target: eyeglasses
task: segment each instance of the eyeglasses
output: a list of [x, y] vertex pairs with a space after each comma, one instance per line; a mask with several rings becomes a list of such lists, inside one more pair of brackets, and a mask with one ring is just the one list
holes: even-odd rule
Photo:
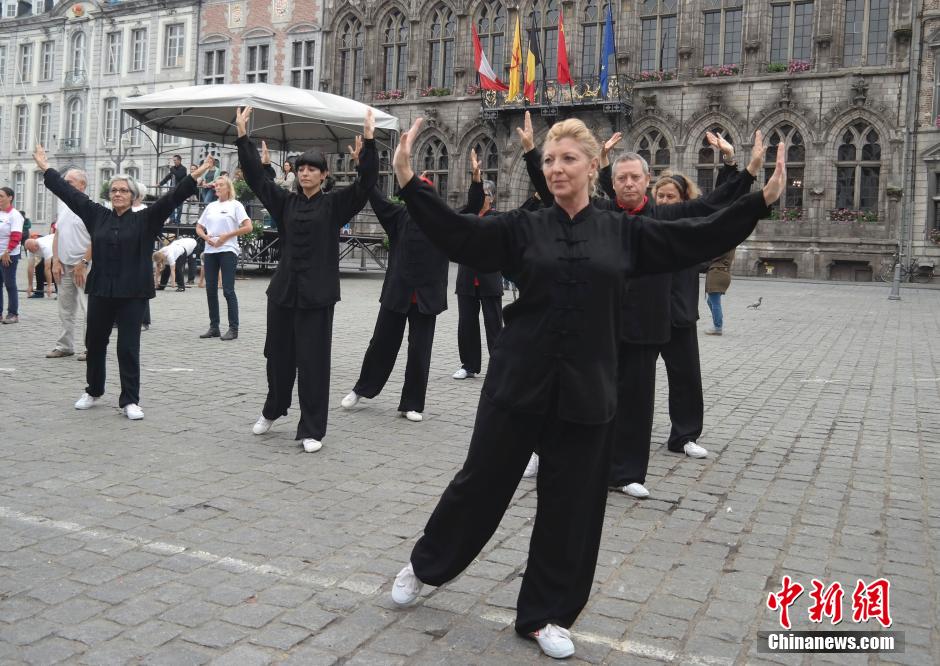
[[127, 188], [112, 188], [110, 191], [111, 194], [127, 194], [131, 193], [131, 190]]

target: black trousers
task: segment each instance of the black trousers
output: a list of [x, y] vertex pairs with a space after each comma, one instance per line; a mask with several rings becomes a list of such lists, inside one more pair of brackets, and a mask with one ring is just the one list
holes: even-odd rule
[[[34, 263], [35, 289], [34, 293], [43, 294], [46, 285], [45, 266], [45, 259], [41, 257]], [[52, 279], [53, 285], [57, 294], [57, 285], [53, 274]]]
[[615, 419], [615, 431], [610, 470], [610, 486], [619, 487], [633, 483], [644, 483], [649, 460], [655, 396], [656, 362], [659, 352], [660, 345], [621, 343], [618, 352], [618, 407]]
[[420, 314], [417, 304], [412, 304], [407, 313], [400, 313], [384, 308], [380, 308], [372, 338], [365, 354], [359, 378], [353, 390], [359, 395], [368, 398], [373, 398], [381, 392], [390, 376], [403, 340], [405, 324], [408, 323], [408, 344], [405, 377], [398, 411], [424, 411], [436, 319], [436, 315]]
[[549, 623], [571, 627], [588, 600], [593, 582], [605, 511], [612, 424], [586, 425], [561, 421], [554, 415], [520, 414], [495, 405], [485, 395], [481, 397], [466, 462], [444, 492], [412, 552], [411, 563], [420, 581], [438, 586], [456, 577], [474, 560], [495, 531], [508, 506], [536, 443], [540, 445], [540, 465], [537, 480], [537, 508], [526, 568], [517, 603], [516, 632], [525, 635]]
[[112, 298], [89, 295], [85, 343], [87, 351], [86, 376], [87, 385], [86, 392], [95, 398], [104, 394], [106, 374], [106, 354], [111, 332], [115, 322], [118, 330], [117, 349], [121, 388], [119, 403], [121, 407], [131, 404], [139, 404], [140, 366], [140, 341], [141, 327], [149, 298]]
[[[502, 315], [502, 302], [501, 297], [466, 296], [457, 294], [458, 310], [458, 347], [460, 359], [463, 368], [469, 372], [480, 373], [482, 362], [481, 341], [479, 321], [479, 314], [482, 307], [488, 351], [491, 352], [497, 337], [503, 326]], [[480, 288], [475, 288], [478, 295]]]
[[684, 444], [698, 440], [702, 433], [704, 413], [702, 381], [697, 333], [697, 327], [693, 325], [688, 327], [672, 327], [670, 341], [660, 347], [660, 351], [666, 366], [669, 388], [668, 406], [672, 426], [667, 446], [670, 451], [682, 452]]
[[329, 398], [332, 332], [334, 305], [316, 309], [305, 309], [280, 306], [269, 300], [267, 311], [267, 328], [264, 352], [266, 360], [268, 391], [262, 413], [265, 418], [273, 420], [285, 415], [291, 404], [295, 377], [298, 385], [298, 398], [301, 414], [295, 439], [311, 438], [321, 440], [326, 435]]
[[[188, 255], [185, 251], [175, 262], [175, 280], [178, 288], [185, 289], [185, 273]], [[160, 286], [165, 287], [169, 281], [171, 270], [169, 265], [165, 265], [161, 273]]]

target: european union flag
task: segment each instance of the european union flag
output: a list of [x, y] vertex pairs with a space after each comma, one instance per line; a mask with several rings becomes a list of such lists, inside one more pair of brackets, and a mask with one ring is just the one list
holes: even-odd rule
[[609, 60], [611, 56], [615, 56], [614, 35], [611, 7], [612, 3], [608, 3], [603, 38], [603, 47], [600, 62], [600, 88], [601, 94], [604, 98], [608, 98], [609, 82]]

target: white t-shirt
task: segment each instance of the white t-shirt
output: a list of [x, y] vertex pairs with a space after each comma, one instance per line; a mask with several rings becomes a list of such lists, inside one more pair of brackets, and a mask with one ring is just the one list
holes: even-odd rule
[[56, 232], [58, 236], [58, 258], [64, 265], [74, 265], [79, 263], [83, 258], [91, 243], [89, 232], [83, 221], [61, 201], [59, 201], [56, 225]]
[[43, 259], [47, 261], [52, 259], [53, 255], [53, 242], [55, 238], [55, 234], [48, 234], [37, 239]]
[[197, 242], [194, 238], [179, 238], [171, 243], [167, 246], [158, 250], [166, 256], [168, 264], [173, 264], [185, 253], [191, 255], [195, 250]]
[[[7, 252], [7, 248], [9, 244], [10, 238], [12, 232], [20, 232], [22, 235], [24, 220], [17, 209], [12, 208], [8, 211], [0, 211], [0, 254]], [[20, 255], [22, 244], [25, 239], [21, 238], [20, 242], [14, 250], [10, 251], [10, 256]]]
[[[234, 199], [223, 201], [216, 200], [207, 205], [198, 222], [205, 228], [206, 234], [210, 237], [218, 237], [223, 234], [236, 231], [244, 220], [250, 219], [242, 203]], [[231, 237], [222, 246], [214, 247], [206, 244], [204, 253], [233, 252], [238, 255], [240, 251], [237, 237]]]

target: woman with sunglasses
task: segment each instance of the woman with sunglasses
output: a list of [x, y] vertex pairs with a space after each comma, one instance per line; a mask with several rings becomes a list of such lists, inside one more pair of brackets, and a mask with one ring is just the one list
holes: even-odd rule
[[132, 177], [119, 174], [111, 178], [108, 185], [111, 208], [94, 202], [63, 179], [56, 169], [50, 168], [44, 148], [38, 144], [33, 156], [37, 166], [43, 172], [45, 186], [79, 216], [88, 229], [92, 243], [92, 267], [86, 282], [88, 305], [86, 341], [87, 347], [86, 390], [75, 404], [76, 409], [84, 410], [93, 407], [104, 393], [107, 345], [115, 322], [118, 329], [117, 350], [121, 387], [119, 405], [129, 420], [145, 418], [139, 403], [140, 364], [139, 360], [140, 334], [149, 300], [155, 296], [152, 268], [152, 251], [156, 239], [172, 211], [196, 191], [196, 180], [212, 166], [209, 159], [149, 207], [134, 211], [132, 206], [140, 194], [140, 187]]

